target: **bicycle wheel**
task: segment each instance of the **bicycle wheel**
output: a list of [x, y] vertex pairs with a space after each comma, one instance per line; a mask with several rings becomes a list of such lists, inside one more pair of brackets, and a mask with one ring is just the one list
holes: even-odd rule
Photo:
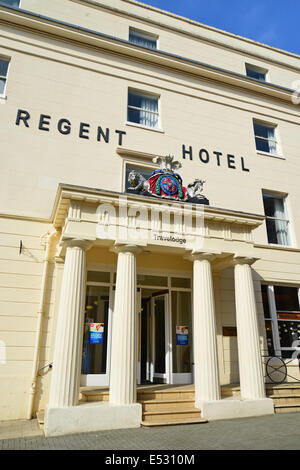
[[276, 357], [270, 357], [267, 362], [266, 365], [266, 373], [268, 377], [271, 381], [273, 383], [279, 384], [283, 383], [286, 379], [287, 375], [287, 368], [285, 363], [282, 358]]

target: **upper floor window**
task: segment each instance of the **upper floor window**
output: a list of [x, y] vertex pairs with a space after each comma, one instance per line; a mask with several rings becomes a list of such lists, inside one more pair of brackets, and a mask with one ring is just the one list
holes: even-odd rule
[[148, 33], [141, 32], [137, 30], [130, 28], [129, 33], [129, 41], [134, 44], [144, 47], [152, 49], [157, 49], [157, 37]]
[[7, 75], [9, 63], [9, 61], [4, 59], [0, 59], [0, 96], [4, 96], [5, 95], [5, 91], [6, 85]]
[[159, 98], [155, 96], [151, 95], [147, 95], [142, 93], [128, 90], [128, 121], [142, 125], [148, 127], [155, 128], [159, 128], [159, 115], [158, 104]]
[[280, 154], [279, 153], [279, 148], [278, 141], [276, 135], [276, 126], [262, 123], [255, 121], [253, 122], [255, 138], [256, 146], [256, 150], [276, 155]]
[[258, 67], [252, 65], [246, 64], [246, 75], [251, 78], [253, 78], [260, 81], [266, 81], [267, 71]]
[[274, 244], [289, 246], [291, 245], [290, 233], [289, 226], [289, 222], [286, 205], [286, 197], [280, 195], [263, 192], [263, 201], [265, 214], [266, 218], [267, 234], [269, 243]]
[[7, 6], [9, 6], [17, 8], [20, 6], [20, 0], [0, 0], [0, 5], [3, 4]]

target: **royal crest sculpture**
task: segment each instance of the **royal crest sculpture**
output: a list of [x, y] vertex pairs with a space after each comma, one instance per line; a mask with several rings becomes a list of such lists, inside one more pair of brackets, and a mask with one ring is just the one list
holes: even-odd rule
[[202, 204], [209, 204], [208, 200], [204, 195], [200, 194], [203, 190], [204, 181], [196, 178], [193, 183], [189, 184], [187, 188], [182, 184], [182, 178], [178, 173], [174, 171], [182, 167], [181, 163], [178, 161], [173, 161], [174, 157], [169, 155], [165, 157], [155, 157], [152, 159], [153, 163], [159, 164], [160, 168], [153, 171], [150, 177], [147, 179], [140, 173], [132, 169], [128, 176], [128, 182], [130, 186], [127, 190], [140, 194], [155, 197], [187, 202]]

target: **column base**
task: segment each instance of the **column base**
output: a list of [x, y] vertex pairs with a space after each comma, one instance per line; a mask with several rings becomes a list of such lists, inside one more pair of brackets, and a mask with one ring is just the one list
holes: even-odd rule
[[262, 398], [264, 399], [248, 400], [225, 399], [216, 401], [203, 402], [198, 406], [201, 410], [201, 417], [206, 419], [209, 421], [242, 418], [259, 416], [270, 415], [274, 415], [274, 407], [273, 400], [269, 398]]
[[116, 405], [105, 403], [84, 403], [77, 406], [57, 408], [48, 407], [46, 410], [45, 419], [44, 432], [46, 437], [51, 436], [57, 436], [67, 434], [90, 432], [113, 429], [136, 428], [141, 426], [142, 414], [142, 407], [139, 403], [127, 405]]

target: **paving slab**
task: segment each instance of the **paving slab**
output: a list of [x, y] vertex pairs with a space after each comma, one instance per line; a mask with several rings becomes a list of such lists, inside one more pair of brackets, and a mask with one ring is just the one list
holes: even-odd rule
[[126, 429], [76, 434], [45, 438], [42, 431], [38, 427], [36, 420], [17, 422], [0, 422], [0, 450], [128, 450], [276, 450], [300, 450], [300, 413], [287, 413], [278, 415], [209, 422], [205, 424], [180, 425], [151, 428]]

